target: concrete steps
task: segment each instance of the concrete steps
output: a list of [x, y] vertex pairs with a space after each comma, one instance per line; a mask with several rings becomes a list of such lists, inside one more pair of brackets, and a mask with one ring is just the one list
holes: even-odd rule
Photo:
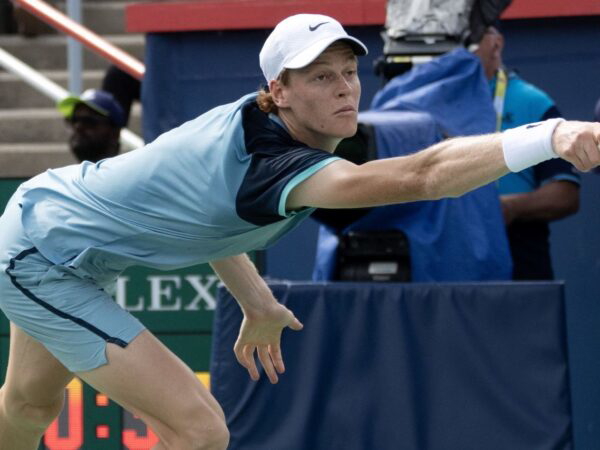
[[[5, 72], [0, 72], [0, 109], [8, 109], [13, 108], [17, 105], [22, 108], [33, 108], [35, 107], [46, 108], [54, 106], [54, 102], [46, 96], [32, 88], [21, 80], [18, 76]], [[90, 70], [83, 73], [83, 81], [84, 89], [93, 88], [100, 86], [104, 75], [104, 70]], [[66, 71], [62, 70], [53, 70], [51, 71], [42, 71], [42, 74], [52, 81], [66, 89], [68, 85], [68, 75]]]
[[[67, 38], [62, 35], [41, 35], [31, 38], [24, 38], [20, 36], [6, 35], [0, 37], [0, 47], [14, 56], [37, 70], [66, 70], [67, 64]], [[114, 45], [141, 60], [144, 56], [144, 35], [133, 34], [131, 35], [103, 35], [104, 38]], [[100, 56], [92, 52], [84, 47], [83, 61], [85, 70], [105, 69], [110, 63]]]
[[121, 34], [125, 33], [125, 8], [126, 4], [136, 3], [133, 1], [95, 1], [85, 3], [83, 8], [82, 15], [84, 25], [94, 32], [99, 33], [95, 30], [101, 30], [102, 34]]
[[67, 141], [68, 134], [64, 121], [54, 108], [35, 108], [31, 109], [25, 108], [17, 108], [8, 110], [0, 110], [0, 136], [2, 136], [2, 143], [63, 143]]
[[[45, 108], [22, 108], [4, 109], [0, 110], [0, 134], [1, 138], [0, 143], [4, 144], [11, 143], [66, 143], [69, 135], [67, 125], [62, 117], [53, 106]], [[141, 109], [138, 105], [134, 105], [130, 119], [129, 128], [140, 135], [141, 127]]]
[[[65, 122], [55, 107], [54, 102], [28, 85], [15, 75], [0, 69], [0, 177], [29, 177], [52, 167], [58, 167], [75, 162], [67, 147], [68, 132]], [[0, 47], [65, 88], [68, 84], [66, 47], [67, 37], [52, 30], [47, 33], [31, 37], [16, 35], [0, 35]], [[136, 0], [83, 0], [82, 11], [83, 24], [92, 31], [102, 36], [114, 45], [143, 61], [144, 53], [144, 36], [140, 34], [125, 34], [124, 28], [125, 6]], [[83, 80], [84, 88], [99, 88], [106, 69], [110, 62], [84, 48], [84, 65]], [[141, 105], [134, 104], [131, 112], [129, 128], [137, 134], [141, 134]], [[54, 6], [65, 12], [65, 1], [53, 1]]]

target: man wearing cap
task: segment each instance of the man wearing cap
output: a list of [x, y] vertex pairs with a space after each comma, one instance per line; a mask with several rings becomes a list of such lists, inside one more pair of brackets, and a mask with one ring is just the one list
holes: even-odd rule
[[[560, 159], [550, 159], [518, 172], [512, 172], [500, 178], [497, 183], [513, 262], [513, 280], [552, 280], [554, 276], [551, 258], [550, 235], [549, 223], [569, 216], [577, 212], [579, 207], [579, 196], [580, 176], [567, 161]], [[497, 118], [497, 130], [502, 131], [529, 123], [561, 116], [553, 100], [543, 91], [520, 77], [513, 71], [506, 70], [502, 58], [504, 38], [496, 26], [489, 26], [485, 31], [474, 53], [479, 57], [486, 77], [489, 81]]]
[[44, 430], [61, 409], [64, 389], [74, 374], [142, 418], [158, 435], [160, 442], [156, 448], [181, 449], [226, 449], [229, 437], [221, 407], [187, 367], [131, 315], [116, 306], [110, 295], [117, 277], [126, 267], [138, 264], [165, 270], [208, 261], [241, 306], [244, 317], [234, 352], [253, 380], [259, 379], [255, 355], [273, 384], [284, 370], [279, 338], [284, 328], [300, 330], [303, 326], [289, 309], [277, 302], [245, 253], [268, 246], [311, 214], [314, 208], [352, 208], [459, 195], [509, 172], [559, 155], [586, 171], [600, 163], [600, 124], [548, 121], [498, 134], [448, 140], [416, 154], [355, 165], [332, 155], [339, 141], [355, 134], [360, 93], [356, 56], [367, 53], [364, 44], [347, 34], [334, 18], [303, 13], [281, 21], [266, 40], [259, 58], [268, 88], [212, 110], [164, 134], [141, 149], [93, 164], [87, 163], [48, 171], [21, 185], [9, 203], [0, 224], [0, 306], [11, 322], [11, 349], [6, 383], [0, 391], [0, 448], [35, 449]]
[[120, 150], [119, 138], [121, 129], [125, 124], [125, 117], [123, 109], [110, 93], [100, 90], [88, 89], [80, 96], [70, 96], [58, 102], [58, 108], [70, 127], [69, 148], [79, 162], [84, 161], [97, 162], [105, 158], [116, 156]]

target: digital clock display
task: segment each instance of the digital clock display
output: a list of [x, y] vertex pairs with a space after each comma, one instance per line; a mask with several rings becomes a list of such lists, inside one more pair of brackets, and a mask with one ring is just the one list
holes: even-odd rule
[[[84, 389], [92, 389], [83, 385], [83, 383], [75, 377], [67, 387], [66, 392], [65, 405], [60, 415], [51, 425], [45, 433], [41, 449], [46, 450], [77, 450], [99, 448], [106, 448], [107, 442], [119, 442], [124, 450], [151, 450], [158, 442], [158, 438], [141, 420], [122, 408], [118, 407], [104, 395], [94, 392], [90, 398], [94, 399], [93, 405], [84, 400]], [[113, 418], [106, 423], [102, 423], [102, 417], [108, 417], [112, 414], [101, 413], [103, 408], [113, 408], [112, 416], [116, 410], [119, 416], [117, 420]], [[203, 384], [208, 387], [210, 375], [206, 372], [195, 373]], [[92, 421], [92, 425], [86, 423], [90, 416], [96, 416]]]

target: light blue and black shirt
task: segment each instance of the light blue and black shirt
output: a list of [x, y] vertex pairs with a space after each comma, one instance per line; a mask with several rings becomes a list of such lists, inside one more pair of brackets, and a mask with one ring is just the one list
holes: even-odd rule
[[20, 190], [24, 229], [38, 250], [53, 263], [72, 266], [97, 279], [112, 278], [128, 266], [141, 265], [162, 269], [172, 269], [210, 261], [269, 246], [314, 211], [308, 208], [295, 212], [286, 210], [286, 198], [295, 186], [338, 158], [323, 150], [312, 148], [292, 138], [280, 120], [261, 111], [255, 103], [256, 94], [250, 94], [233, 103], [218, 107], [160, 136], [153, 142], [137, 150], [93, 164], [88, 162], [45, 172], [23, 184]]

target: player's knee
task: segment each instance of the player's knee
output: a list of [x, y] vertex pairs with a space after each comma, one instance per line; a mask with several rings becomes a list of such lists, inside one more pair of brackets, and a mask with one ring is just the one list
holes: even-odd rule
[[224, 421], [217, 419], [216, 420], [208, 424], [198, 426], [191, 437], [192, 448], [200, 450], [225, 450], [228, 446], [230, 437], [229, 432]]
[[47, 402], [40, 403], [21, 394], [3, 391], [0, 397], [2, 412], [6, 419], [16, 426], [21, 428], [40, 429], [45, 430], [50, 424], [60, 413], [64, 405], [64, 396], [59, 396], [55, 399]]
[[168, 448], [178, 448], [194, 450], [223, 450], [227, 448], [230, 436], [226, 425], [224, 419], [215, 413], [209, 414], [204, 413], [194, 418], [190, 416], [185, 422], [175, 433], [173, 445]]

